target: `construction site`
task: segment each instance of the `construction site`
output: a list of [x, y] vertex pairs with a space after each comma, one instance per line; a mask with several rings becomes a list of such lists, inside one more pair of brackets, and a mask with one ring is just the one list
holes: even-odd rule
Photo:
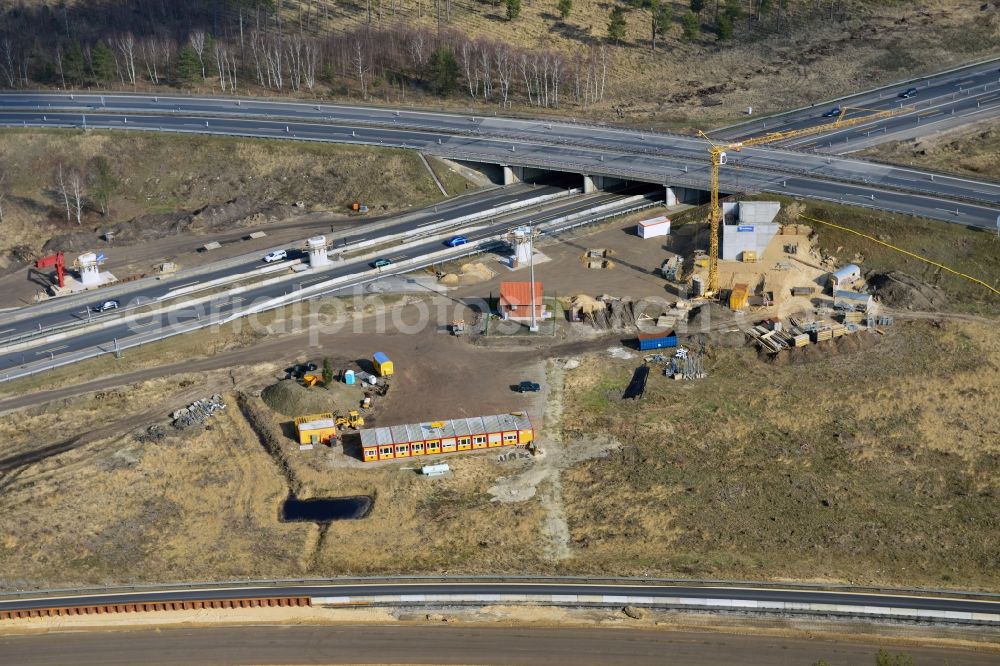
[[[1000, 397], [1000, 343], [996, 328], [1000, 251], [977, 196], [997, 186], [874, 164], [850, 181], [851, 157], [797, 148], [815, 136], [870, 140], [871, 124], [898, 122], [915, 109], [893, 90], [877, 110], [852, 104], [705, 134], [653, 133], [587, 125], [310, 103], [292, 107], [299, 117], [263, 125], [267, 141], [386, 141], [349, 176], [311, 172], [300, 156], [277, 154], [266, 179], [282, 181], [284, 163], [336, 206], [306, 202], [289, 182], [266, 216], [233, 200], [216, 208], [190, 198], [191, 214], [156, 219], [176, 251], [159, 253], [138, 231], [143, 222], [79, 225], [0, 278], [31, 281], [4, 305], [0, 347], [0, 586], [8, 591], [150, 585], [186, 581], [301, 581], [364, 586], [362, 579], [498, 578], [534, 576], [571, 581], [758, 581], [764, 592], [894, 588], [989, 592], [999, 585], [1000, 416], [985, 408]], [[232, 113], [249, 126], [272, 111], [269, 100], [244, 100], [197, 127], [214, 132]], [[387, 182], [365, 189], [395, 162], [411, 185], [401, 194]], [[600, 601], [632, 621], [642, 614], [610, 588]], [[333, 592], [322, 603], [356, 607], [383, 602]], [[383, 114], [377, 124], [340, 127], [340, 114]], [[426, 594], [391, 593], [425, 617]], [[941, 189], [955, 190], [954, 210], [934, 209]], [[515, 617], [488, 588], [498, 623]], [[453, 143], [428, 134], [438, 122], [450, 123]], [[306, 162], [338, 162], [338, 153], [320, 152]], [[720, 621], [743, 607], [733, 603], [707, 620]], [[158, 175], [148, 173], [141, 194], [150, 197]], [[243, 148], [228, 156], [268, 155]]]

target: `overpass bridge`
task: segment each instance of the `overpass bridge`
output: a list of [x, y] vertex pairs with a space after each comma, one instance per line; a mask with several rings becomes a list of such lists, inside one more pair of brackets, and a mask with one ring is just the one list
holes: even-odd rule
[[[413, 149], [442, 157], [493, 166], [505, 183], [528, 178], [542, 170], [578, 174], [585, 190], [598, 189], [620, 181], [655, 183], [666, 188], [666, 200], [699, 201], [709, 184], [708, 154], [704, 140], [679, 134], [645, 132], [609, 126], [359, 106], [236, 98], [30, 92], [0, 94], [0, 125], [31, 127], [64, 127], [197, 133], [370, 145]], [[753, 147], [734, 155], [721, 177], [720, 186], [725, 193], [767, 192], [857, 205], [993, 229], [1000, 211], [1000, 185], [920, 170], [782, 148]]]

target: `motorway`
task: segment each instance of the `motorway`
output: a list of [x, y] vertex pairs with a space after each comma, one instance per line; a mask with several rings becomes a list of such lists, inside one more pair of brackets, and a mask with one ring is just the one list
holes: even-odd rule
[[[243, 314], [255, 312], [270, 301], [298, 291], [313, 288], [336, 279], [358, 275], [357, 279], [311, 296], [349, 289], [381, 277], [412, 270], [415, 266], [402, 263], [411, 260], [416, 260], [447, 248], [439, 237], [423, 242], [411, 241], [404, 247], [386, 251], [382, 256], [394, 262], [374, 276], [370, 275], [369, 259], [347, 259], [322, 272], [305, 271], [296, 279], [250, 287], [237, 295], [223, 294], [192, 306], [161, 311], [131, 320], [118, 321], [118, 313], [101, 320], [108, 324], [97, 330], [87, 330], [53, 343], [33, 342], [31, 348], [3, 353], [0, 357], [0, 374], [5, 380], [29, 374], [36, 364], [48, 366], [61, 361], [67, 362], [126, 348], [154, 340], [225, 322]], [[532, 208], [481, 222], [476, 226], [463, 232], [470, 243], [456, 250], [470, 253], [491, 247], [494, 242], [489, 240], [513, 227], [529, 223], [538, 224], [576, 213], [584, 213], [596, 207], [623, 202], [628, 198], [625, 194], [607, 192], [556, 200], [542, 209]], [[80, 316], [75, 310], [59, 310], [57, 316]], [[37, 320], [32, 317], [17, 323], [30, 329]], [[649, 192], [650, 202], [663, 197], [657, 192]], [[80, 317], [80, 326], [87, 321]]]
[[[1000, 599], [995, 594], [969, 597], [920, 595], [912, 593], [886, 593], [831, 591], [813, 588], [741, 587], [688, 584], [646, 584], [639, 582], [526, 582], [516, 581], [492, 582], [442, 581], [438, 582], [377, 582], [290, 584], [207, 588], [103, 592], [64, 596], [31, 596], [23, 598], [0, 600], [0, 611], [59, 607], [233, 598], [295, 597], [334, 598], [430, 595], [552, 595], [600, 597], [645, 597], [654, 600], [681, 597], [701, 599], [737, 599], [746, 601], [850, 605], [858, 608], [890, 606], [903, 609], [1000, 614]], [[398, 600], [389, 605], [399, 605]]]
[[[886, 141], [911, 138], [949, 127], [1000, 115], [1000, 60], [992, 60], [952, 71], [903, 81], [873, 90], [731, 126], [711, 133], [712, 138], [730, 141], [773, 132], [785, 132], [808, 128], [832, 122], [834, 118], [821, 116], [835, 107], [849, 107], [860, 110], [849, 111], [845, 117], [853, 118], [873, 110], [881, 111], [905, 107], [915, 107], [911, 112], [813, 136], [780, 142], [775, 145], [820, 151], [835, 154], [843, 154]], [[899, 94], [911, 88], [918, 90], [915, 96], [903, 99]]]
[[849, 641], [828, 639], [814, 633], [804, 637], [729, 634], [709, 631], [681, 631], [592, 627], [583, 628], [471, 626], [364, 625], [352, 626], [264, 626], [133, 629], [129, 631], [49, 632], [38, 634], [0, 636], [0, 653], [6, 663], [22, 666], [91, 666], [149, 664], [186, 666], [190, 664], [457, 664], [504, 664], [512, 666], [551, 666], [561, 664], [580, 666], [720, 666], [806, 666], [823, 660], [834, 666], [872, 664], [880, 647], [908, 654], [918, 664], [960, 664], [967, 666], [996, 665], [997, 653], [967, 649], [913, 646], [895, 648], [872, 637]]
[[[359, 231], [341, 239], [354, 244], [365, 241], [372, 237], [421, 232], [425, 228], [442, 222], [517, 202], [526, 202], [536, 198], [564, 192], [564, 188], [554, 185], [533, 186], [522, 184], [494, 190], [475, 196], [453, 199], [378, 225], [377, 231], [365, 225]], [[0, 334], [0, 347], [21, 336], [42, 329], [83, 323], [104, 318], [109, 315], [95, 315], [87, 310], [96, 302], [108, 298], [105, 290], [98, 295], [91, 293], [63, 297], [40, 308], [22, 308], [4, 321], [3, 330]], [[221, 278], [247, 273], [266, 265], [261, 261], [265, 251], [217, 264], [207, 271], [198, 271], [196, 276], [185, 273], [168, 280], [147, 280], [134, 285], [121, 300], [123, 308], [130, 304], [157, 302], [184, 284], [194, 281], [202, 283]], [[288, 249], [290, 258], [301, 258], [305, 251]], [[336, 240], [328, 237], [328, 242]]]
[[[350, 106], [243, 99], [37, 93], [0, 93], [0, 124], [12, 126], [131, 129], [351, 143], [415, 149], [443, 157], [554, 170], [705, 189], [709, 179], [706, 142], [689, 136], [643, 132], [613, 127]], [[730, 166], [722, 170], [721, 185], [726, 192], [762, 191], [848, 203], [993, 229], [1000, 209], [1000, 185], [911, 169], [793, 150], [756, 147], [731, 155]]]

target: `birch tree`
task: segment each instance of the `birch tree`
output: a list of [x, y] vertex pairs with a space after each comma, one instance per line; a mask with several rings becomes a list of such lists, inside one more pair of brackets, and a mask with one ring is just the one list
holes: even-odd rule
[[85, 196], [85, 179], [82, 173], [77, 169], [71, 169], [68, 174], [67, 181], [69, 192], [75, 211], [76, 218], [78, 225], [82, 225], [82, 212]]
[[4, 221], [6, 192], [7, 194], [6, 186], [7, 174], [1, 163], [0, 165], [0, 226]]
[[190, 34], [189, 39], [190, 44], [197, 56], [200, 64], [203, 81], [206, 80], [206, 72], [204, 62], [204, 54], [206, 42], [206, 36], [204, 30], [195, 30]]
[[134, 87], [136, 86], [136, 70], [135, 66], [136, 44], [134, 36], [130, 33], [126, 33], [125, 35], [118, 38], [116, 43], [122, 55], [122, 60], [123, 77]]
[[56, 181], [57, 193], [62, 200], [64, 204], [66, 214], [67, 222], [71, 222], [71, 217], [70, 196], [63, 164], [59, 163], [56, 170]]

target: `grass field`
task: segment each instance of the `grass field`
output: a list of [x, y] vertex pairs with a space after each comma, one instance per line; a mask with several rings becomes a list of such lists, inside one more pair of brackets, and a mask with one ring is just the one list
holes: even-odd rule
[[[5, 228], [0, 235], [0, 252], [22, 244], [36, 253], [48, 238], [61, 233], [98, 229], [145, 214], [188, 212], [243, 196], [261, 208], [273, 203], [290, 204], [302, 200], [308, 209], [347, 213], [351, 201], [363, 201], [377, 214], [433, 202], [443, 198], [416, 154], [411, 151], [312, 143], [134, 133], [15, 130], [0, 130], [0, 160], [8, 174]], [[82, 227], [66, 220], [64, 208], [54, 185], [57, 164], [79, 168], [94, 176], [96, 158], [107, 160], [112, 186], [108, 215], [102, 215], [91, 186]]]
[[987, 406], [1000, 398], [1000, 374], [994, 371], [1000, 361], [1000, 338], [990, 326], [916, 324], [896, 327], [878, 346], [848, 355], [832, 356], [807, 365], [767, 366], [749, 349], [717, 351], [711, 358], [709, 379], [696, 383], [677, 383], [655, 375], [641, 402], [619, 399], [635, 365], [594, 357], [567, 376], [566, 418], [568, 435], [589, 436], [595, 432], [609, 432], [626, 446], [614, 460], [587, 463], [572, 471], [563, 485], [574, 548], [569, 568], [576, 572], [709, 578], [800, 579], [995, 589], [998, 583], [1000, 462], [1000, 420]]

